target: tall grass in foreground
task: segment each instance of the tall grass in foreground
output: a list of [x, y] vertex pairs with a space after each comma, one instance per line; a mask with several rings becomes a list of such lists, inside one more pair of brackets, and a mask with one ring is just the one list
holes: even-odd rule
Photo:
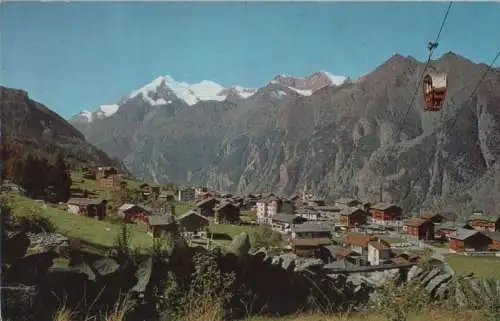
[[[387, 321], [387, 317], [376, 313], [370, 314], [361, 314], [361, 313], [337, 315], [328, 315], [321, 313], [312, 313], [301, 314], [285, 317], [248, 317], [241, 321]], [[470, 311], [451, 311], [443, 309], [433, 309], [429, 310], [425, 310], [409, 315], [407, 321], [483, 321], [484, 319], [479, 315]], [[190, 306], [195, 309], [185, 312], [183, 316], [177, 319], [179, 321], [223, 321], [223, 311], [221, 307], [216, 305], [211, 305], [208, 301], [200, 305], [194, 304]], [[54, 321], [82, 321], [66, 309], [61, 308], [55, 316]], [[125, 321], [125, 309], [114, 311], [104, 317], [103, 321]], [[83, 321], [93, 321], [97, 319], [92, 317]]]

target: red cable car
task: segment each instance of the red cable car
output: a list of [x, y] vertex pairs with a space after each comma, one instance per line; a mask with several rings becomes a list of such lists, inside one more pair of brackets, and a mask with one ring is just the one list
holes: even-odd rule
[[437, 111], [441, 110], [444, 104], [447, 94], [447, 73], [429, 73], [424, 76], [423, 82], [424, 104], [424, 111]]

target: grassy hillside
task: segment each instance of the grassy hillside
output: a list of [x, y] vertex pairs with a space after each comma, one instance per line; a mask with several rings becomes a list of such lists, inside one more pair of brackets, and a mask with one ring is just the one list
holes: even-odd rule
[[452, 255], [447, 255], [446, 258], [447, 261], [454, 270], [459, 274], [466, 274], [472, 272], [475, 276], [479, 277], [494, 278], [500, 278], [500, 258], [493, 256], [474, 256]]
[[[105, 221], [100, 221], [82, 216], [72, 214], [54, 205], [46, 204], [42, 204], [23, 196], [15, 195], [3, 196], [7, 203], [12, 209], [13, 217], [26, 217], [39, 216], [47, 218], [54, 226], [56, 231], [69, 237], [79, 239], [85, 242], [109, 247], [112, 246], [116, 236], [120, 230], [120, 225]], [[148, 248], [153, 244], [152, 239], [140, 225], [130, 225], [131, 241], [131, 246], [135, 248]]]

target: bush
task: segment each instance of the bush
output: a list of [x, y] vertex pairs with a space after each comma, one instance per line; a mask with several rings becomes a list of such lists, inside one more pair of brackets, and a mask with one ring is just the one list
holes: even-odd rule
[[281, 239], [281, 234], [267, 227], [251, 232], [250, 237], [250, 241], [252, 250], [256, 250], [262, 248], [279, 247], [281, 243], [282, 237]]

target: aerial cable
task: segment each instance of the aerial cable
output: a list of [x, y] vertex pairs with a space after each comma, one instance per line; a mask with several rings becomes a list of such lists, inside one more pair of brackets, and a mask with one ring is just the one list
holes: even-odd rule
[[[416, 87], [411, 99], [409, 105], [398, 129], [398, 134], [394, 137], [399, 137], [403, 129], [405, 122], [410, 110], [412, 107], [416, 98], [419, 89], [428, 68], [431, 62], [432, 56], [434, 52], [438, 45], [439, 40], [443, 30], [453, 3], [453, 1], [450, 1], [442, 21], [438, 32], [436, 36], [434, 41], [428, 43], [428, 48], [429, 52], [426, 63], [424, 67], [420, 76], [418, 77]], [[355, 148], [353, 147], [348, 155], [346, 159], [349, 159], [352, 153], [354, 152]], [[384, 156], [385, 159], [390, 151], [387, 151]], [[391, 149], [395, 148], [395, 144]]]
[[439, 30], [436, 36], [434, 41], [428, 43], [428, 48], [429, 52], [426, 64], [425, 65], [420, 76], [417, 80], [417, 84], [409, 105], [403, 119], [397, 135], [395, 136], [398, 137], [400, 135], [409, 112], [414, 103], [417, 94], [424, 76], [431, 62], [432, 56], [435, 50], [438, 46], [438, 42], [439, 40], [453, 3], [453, 1], [450, 1]]
[[[466, 102], [472, 99], [472, 98], [476, 93], [482, 83], [486, 78], [488, 74], [493, 68], [493, 66], [500, 55], [500, 51], [498, 51], [498, 52], [488, 67], [485, 71], [477, 84], [474, 89], [468, 97], [465, 102]], [[461, 108], [463, 109], [458, 110], [451, 124], [452, 125], [448, 127], [448, 129], [442, 137], [445, 137], [450, 134], [452, 129], [453, 129], [456, 124], [461, 112], [465, 108]], [[407, 197], [410, 193], [410, 192], [417, 182], [423, 177], [422, 172], [421, 170], [418, 175], [416, 180], [412, 182], [410, 187], [407, 192], [404, 196], [403, 199]], [[432, 159], [433, 155], [430, 156], [429, 163]]]

